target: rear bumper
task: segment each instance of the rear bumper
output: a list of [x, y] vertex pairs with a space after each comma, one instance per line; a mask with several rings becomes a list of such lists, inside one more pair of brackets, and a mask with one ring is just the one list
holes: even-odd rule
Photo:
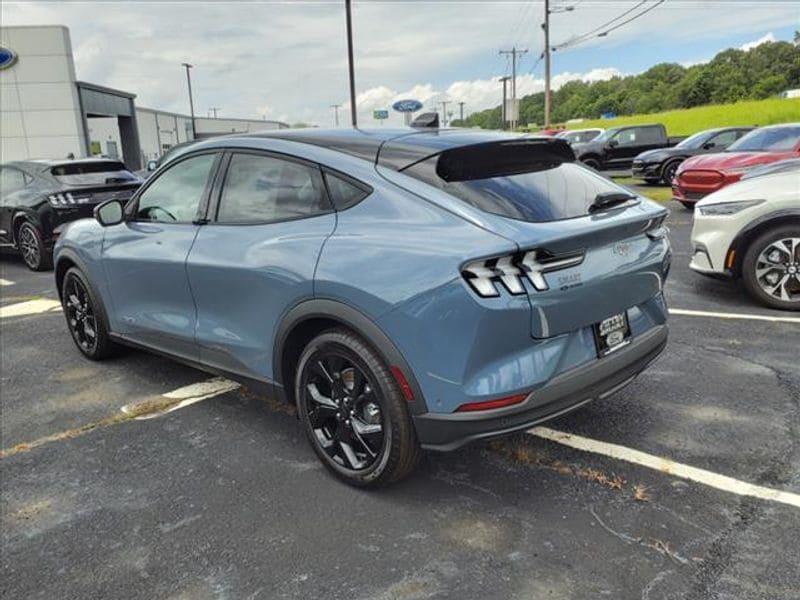
[[626, 385], [659, 356], [666, 346], [668, 335], [667, 325], [661, 325], [653, 328], [632, 341], [630, 345], [602, 359], [597, 359], [559, 375], [531, 393], [524, 402], [516, 406], [477, 413], [425, 413], [413, 417], [418, 437], [423, 448], [431, 450], [450, 451], [472, 441], [510, 433], [525, 429], [573, 410], [592, 400], [606, 398]]

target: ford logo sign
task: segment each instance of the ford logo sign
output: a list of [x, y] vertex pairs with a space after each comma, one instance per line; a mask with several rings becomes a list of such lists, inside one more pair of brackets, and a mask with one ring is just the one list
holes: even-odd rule
[[406, 99], [395, 102], [392, 106], [393, 110], [403, 113], [414, 112], [418, 111], [422, 109], [423, 105], [420, 101], [412, 99]]
[[17, 54], [12, 50], [3, 46], [0, 46], [0, 70], [2, 70], [11, 67], [17, 60]]

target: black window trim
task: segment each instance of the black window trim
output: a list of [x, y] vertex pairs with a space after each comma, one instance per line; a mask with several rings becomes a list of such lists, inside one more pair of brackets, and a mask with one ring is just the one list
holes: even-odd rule
[[[255, 148], [230, 147], [224, 149], [225, 156], [217, 177], [218, 183], [212, 191], [207, 214], [207, 222], [219, 226], [258, 226], [288, 222], [328, 215], [336, 211], [327, 187], [320, 164], [310, 160], [284, 153]], [[220, 222], [218, 219], [221, 200], [230, 164], [234, 154], [248, 154], [278, 159], [303, 165], [314, 171], [318, 174], [321, 191], [328, 206], [327, 210], [316, 212], [312, 214], [270, 220], [258, 221]]]
[[[356, 206], [368, 198], [374, 191], [373, 187], [351, 176], [339, 171], [326, 166], [321, 166], [323, 177], [323, 181], [328, 197], [330, 203], [337, 212], [342, 212], [350, 209]], [[335, 204], [327, 182], [326, 174], [339, 178], [360, 189], [365, 195], [358, 201], [343, 209], [339, 209]]]
[[[207, 222], [207, 218], [210, 195], [215, 186], [219, 174], [221, 161], [224, 153], [219, 149], [205, 149], [184, 155], [170, 163], [162, 170], [158, 171], [157, 175], [149, 179], [141, 186], [124, 207], [125, 222], [148, 223], [155, 223], [175, 225], [198, 225]], [[187, 160], [211, 153], [216, 156], [212, 164], [207, 182], [199, 203], [195, 218], [190, 221], [156, 221], [136, 218], [140, 197], [157, 181], [166, 173], [176, 166]]]

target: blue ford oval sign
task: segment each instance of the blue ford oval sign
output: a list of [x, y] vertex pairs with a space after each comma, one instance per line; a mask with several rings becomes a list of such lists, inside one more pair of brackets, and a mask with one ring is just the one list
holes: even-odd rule
[[0, 70], [8, 68], [12, 66], [16, 62], [17, 58], [17, 54], [12, 50], [3, 46], [0, 46]]
[[410, 112], [414, 112], [418, 111], [422, 109], [423, 105], [420, 101], [412, 99], [405, 99], [395, 102], [392, 106], [393, 110], [403, 113]]

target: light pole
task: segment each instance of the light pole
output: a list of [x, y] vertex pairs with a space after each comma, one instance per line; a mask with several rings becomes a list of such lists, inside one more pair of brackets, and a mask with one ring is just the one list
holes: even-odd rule
[[460, 113], [460, 120], [462, 128], [464, 125], [463, 120], [464, 122], [464, 108], [465, 102], [461, 101], [459, 103], [458, 101]]
[[345, 0], [347, 36], [348, 54], [349, 76], [350, 98], [352, 127], [357, 128], [357, 112], [355, 88], [354, 73], [353, 47], [352, 28], [351, 0]]
[[187, 81], [189, 97], [190, 105], [190, 110], [192, 130], [193, 139], [197, 138], [196, 131], [195, 116], [194, 112], [192, 90], [191, 84], [190, 69], [193, 68], [193, 65], [186, 63], [182, 63], [186, 70]]
[[334, 124], [337, 129], [339, 126], [339, 115], [338, 111], [341, 106], [340, 104], [333, 104], [329, 106], [334, 109]]

